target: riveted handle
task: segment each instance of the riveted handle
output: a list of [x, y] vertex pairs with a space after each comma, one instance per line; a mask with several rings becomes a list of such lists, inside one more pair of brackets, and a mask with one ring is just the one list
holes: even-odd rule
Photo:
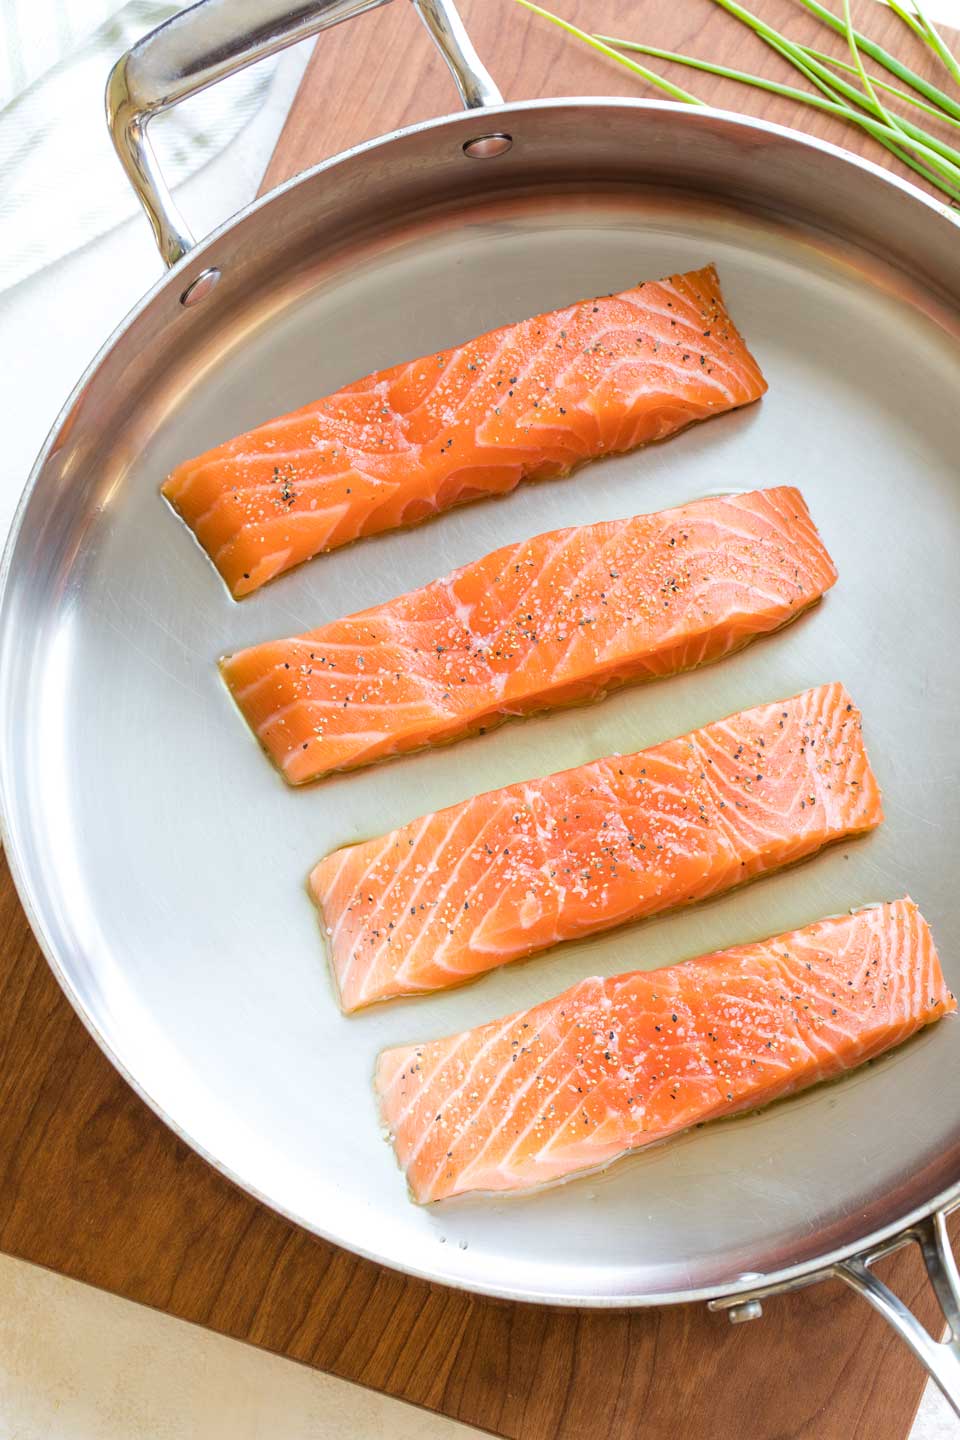
[[[954, 1196], [944, 1207], [907, 1226], [888, 1239], [851, 1256], [786, 1281], [770, 1285], [747, 1285], [733, 1294], [708, 1301], [708, 1308], [726, 1314], [733, 1324], [761, 1317], [766, 1299], [831, 1278], [842, 1280], [882, 1315], [921, 1362], [960, 1417], [960, 1277], [947, 1230], [947, 1216], [960, 1206], [960, 1196]], [[918, 1245], [946, 1324], [947, 1335], [942, 1340], [929, 1333], [902, 1300], [872, 1271], [875, 1262], [910, 1242]], [[761, 1275], [741, 1276], [741, 1280], [761, 1280]]]
[[960, 1417], [960, 1280], [947, 1229], [945, 1212], [939, 1211], [910, 1227], [897, 1238], [895, 1245], [912, 1242], [919, 1246], [947, 1327], [946, 1337], [941, 1340], [930, 1334], [899, 1297], [872, 1272], [872, 1263], [892, 1247], [888, 1245], [840, 1263], [835, 1267], [835, 1274], [871, 1304], [898, 1333], [931, 1375], [956, 1413]]
[[[117, 154], [151, 224], [163, 261], [170, 267], [183, 258], [196, 243], [180, 214], [160, 171], [146, 130], [152, 117], [243, 68], [334, 25], [386, 4], [390, 0], [315, 0], [297, 5], [294, 0], [201, 0], [142, 38], [114, 66], [106, 87], [106, 117]], [[452, 74], [466, 108], [499, 104], [503, 99], [475, 52], [452, 0], [411, 0]]]

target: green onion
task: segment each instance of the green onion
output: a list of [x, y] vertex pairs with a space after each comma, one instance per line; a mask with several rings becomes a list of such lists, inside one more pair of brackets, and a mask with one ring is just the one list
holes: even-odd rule
[[[960, 153], [941, 139], [904, 118], [893, 116], [880, 102], [868, 81], [866, 95], [840, 76], [834, 75], [815, 56], [805, 53], [804, 65], [797, 67], [810, 79], [826, 92], [842, 97], [847, 103], [864, 108], [893, 128], [901, 130], [923, 146], [931, 149], [951, 163], [960, 164]], [[793, 52], [797, 48], [790, 44], [789, 50], [782, 45], [769, 42], [791, 63], [795, 63]], [[855, 67], [850, 67], [856, 75], [862, 73]], [[934, 112], [939, 118], [948, 119], [939, 112]], [[724, 0], [714, 0], [723, 5]]]
[[[960, 184], [951, 184], [926, 166], [916, 162], [897, 146], [898, 133], [858, 113], [839, 101], [832, 101], [783, 83], [693, 57], [627, 40], [603, 35], [596, 38], [608, 47], [617, 47], [665, 61], [682, 65], [757, 88], [832, 114], [856, 124], [870, 133], [889, 149], [905, 164], [954, 200], [960, 200]], [[654, 83], [659, 83], [661, 77], [655, 76]]]
[[[893, 85], [874, 74], [871, 78], [874, 86], [894, 96], [903, 103], [908, 104], [928, 114], [944, 123], [960, 129], [960, 120], [921, 99], [917, 95]], [[856, 66], [806, 45], [800, 47], [809, 58], [816, 60], [825, 66], [831, 66], [853, 75], [858, 75]]]
[[[870, 103], [869, 107], [892, 127], [901, 131], [910, 145], [911, 140], [920, 141], [923, 151], [933, 151], [934, 155], [927, 156], [927, 164], [951, 182], [951, 191], [957, 178], [960, 153], [945, 145], [935, 137], [915, 126], [911, 122], [892, 115], [881, 102], [863, 63], [852, 21], [850, 0], [843, 0], [844, 12], [844, 28], [854, 64]], [[948, 165], [944, 165], [933, 156], [947, 157]], [[858, 98], [855, 103], [864, 104], [863, 100]]]
[[[902, 161], [955, 201], [960, 183], [960, 152], [908, 121], [896, 121], [876, 98], [859, 90], [807, 55], [800, 47], [734, 0], [713, 0], [716, 4], [736, 18], [797, 69], [830, 100], [841, 105], [839, 116], [867, 130]], [[884, 129], [878, 130], [852, 109], [851, 104], [870, 110], [875, 118], [883, 123]], [[904, 154], [904, 149], [911, 151], [921, 163], [921, 168]]]
[[[847, 39], [853, 62], [852, 66], [792, 41], [734, 0], [713, 0], [791, 64], [820, 94], [816, 94], [735, 69], [616, 37], [592, 35], [529, 0], [518, 2], [673, 98], [698, 106], [704, 101], [623, 53], [629, 52], [683, 65], [773, 93], [834, 115], [866, 131], [905, 164], [954, 202], [960, 201], [960, 151], [906, 118], [890, 111], [879, 97], [878, 89], [889, 90], [936, 117], [958, 126], [960, 107], [939, 91], [898, 63], [892, 72], [916, 89], [916, 80], [925, 88], [918, 91], [937, 101], [932, 106], [869, 76], [865, 68], [861, 51], [883, 58], [887, 53], [853, 28], [849, 0], [843, 0], [844, 14], [842, 20], [823, 9], [822, 18]], [[912, 0], [918, 9], [913, 23], [923, 29], [924, 42], [936, 49], [936, 43], [917, 0]], [[808, 9], [819, 15], [822, 9], [817, 0], [799, 0]], [[839, 69], [861, 81], [861, 89], [835, 71]]]
[[[720, 77], [743, 83], [798, 101], [820, 108], [838, 110], [847, 108], [839, 104], [826, 104], [807, 92], [789, 85], [691, 56], [620, 38], [603, 35], [593, 37], [607, 46], [642, 54], [668, 62], [687, 66]], [[519, 3], [527, 4], [527, 0], [519, 0]], [[658, 84], [661, 77], [655, 77]]]
[[[960, 119], [960, 105], [933, 84], [927, 81], [861, 32], [854, 31], [855, 38], [861, 51], [920, 94], [956, 119]], [[844, 22], [816, 0], [799, 0], [800, 4], [838, 34], [845, 34]]]
[[[777, 43], [769, 41], [791, 64], [796, 63], [793, 51], [799, 49], [803, 52], [804, 63], [798, 66], [803, 74], [826, 93], [841, 97], [848, 103], [864, 108], [893, 128], [900, 130], [921, 146], [934, 152], [952, 165], [960, 165], [960, 152], [939, 138], [903, 117], [894, 116], [881, 104], [872, 87], [870, 77], [866, 77], [868, 94], [863, 93], [840, 76], [833, 75], [817, 57], [791, 42]], [[937, 118], [951, 120], [939, 111], [933, 111]], [[860, 75], [861, 71], [854, 65], [851, 69], [854, 74]], [[714, 0], [725, 7], [725, 0]], [[952, 122], [960, 127], [960, 122]]]
[[926, 15], [919, 0], [913, 0], [916, 15], [920, 21], [924, 32], [923, 37], [928, 45], [938, 56], [956, 83], [960, 86], [960, 65], [932, 23]]
[[845, 33], [852, 58], [862, 84], [875, 109], [887, 123], [895, 127], [897, 123], [880, 101], [864, 66], [853, 25], [850, 4], [850, 0], [843, 0]]
[[[894, 119], [873, 95], [863, 93], [805, 55], [802, 49], [733, 0], [714, 0], [715, 4], [732, 14], [792, 64], [809, 80], [826, 94], [835, 98], [843, 97], [849, 102], [869, 110], [887, 127], [886, 133], [880, 133], [858, 119], [855, 111], [850, 108], [844, 117], [868, 130], [902, 160], [904, 146], [918, 156], [926, 170], [933, 170], [950, 184], [947, 192], [953, 199], [960, 179], [960, 152], [908, 121]], [[851, 44], [855, 60], [859, 59], [859, 33], [844, 24], [841, 31]], [[926, 176], [939, 188], [944, 189], [939, 180]], [[800, 0], [806, 6], [815, 0]]]
[[524, 7], [546, 19], [568, 33], [579, 39], [595, 50], [618, 62], [675, 99], [691, 104], [700, 105], [705, 104], [699, 98], [666, 80], [643, 66], [629, 60], [615, 51], [605, 43], [529, 0], [517, 0]]
[[914, 33], [922, 41], [926, 43], [927, 39], [925, 31], [917, 19], [899, 5], [896, 0], [887, 0], [889, 7]]
[[[797, 69], [835, 105], [841, 106], [834, 113], [868, 131], [910, 167], [955, 200], [960, 182], [960, 152], [908, 121], [896, 121], [874, 96], [866, 95], [810, 57], [800, 47], [734, 0], [713, 0], [716, 4], [731, 14]], [[880, 120], [885, 128], [878, 130], [851, 108], [851, 103], [873, 112], [874, 120]], [[904, 155], [904, 148], [915, 154], [922, 163], [921, 169]], [[750, 77], [747, 83], [757, 84], [758, 77]]]

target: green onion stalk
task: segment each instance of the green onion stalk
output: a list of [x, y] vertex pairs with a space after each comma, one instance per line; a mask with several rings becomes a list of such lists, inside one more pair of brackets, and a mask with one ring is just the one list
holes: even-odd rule
[[[772, 93], [835, 116], [867, 132], [897, 158], [957, 205], [960, 200], [960, 150], [889, 108], [879, 94], [880, 90], [945, 123], [960, 129], [960, 105], [853, 28], [849, 0], [845, 0], [842, 19], [823, 9], [816, 0], [799, 1], [847, 40], [852, 63], [837, 60], [811, 47], [796, 43], [733, 0], [713, 0], [794, 67], [817, 93], [705, 60], [618, 37], [590, 34], [530, 0], [518, 2], [675, 100], [692, 105], [703, 105], [702, 99], [634, 59], [633, 54], [673, 63]], [[923, 15], [917, 0], [914, 13], [902, 12], [913, 25], [922, 28], [924, 42], [938, 54], [952, 75], [953, 71], [938, 46], [956, 67], [951, 52]], [[867, 73], [864, 54], [910, 88], [906, 91]]]

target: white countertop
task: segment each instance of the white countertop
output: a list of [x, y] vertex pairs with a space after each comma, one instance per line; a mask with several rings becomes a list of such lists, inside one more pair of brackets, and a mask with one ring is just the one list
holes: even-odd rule
[[360, 1387], [18, 1261], [0, 1255], [0, 1440], [469, 1440], [480, 1432]]

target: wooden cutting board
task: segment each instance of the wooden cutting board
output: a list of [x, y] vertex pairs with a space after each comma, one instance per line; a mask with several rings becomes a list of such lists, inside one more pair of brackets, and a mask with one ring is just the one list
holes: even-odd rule
[[[399, 127], [449, 112], [459, 106], [452, 82], [407, 3], [400, 1], [322, 34], [262, 184], [266, 190], [326, 157]], [[620, 65], [596, 53], [510, 0], [462, 0], [459, 8], [477, 50], [507, 100], [569, 95], [604, 95], [666, 98]], [[784, 59], [710, 0], [547, 0], [545, 6], [584, 29], [634, 39], [815, 92]], [[633, 56], [708, 103], [793, 126], [867, 156], [910, 180], [918, 178], [861, 129], [784, 98], [699, 71]], [[855, 25], [926, 77], [949, 91], [952, 82], [920, 43], [878, 0], [852, 0]], [[798, 0], [742, 0], [749, 9], [792, 38], [850, 61], [846, 44], [801, 7]], [[821, 0], [827, 7], [842, 14], [842, 0]], [[945, 128], [937, 132], [956, 145], [956, 132]], [[915, 122], [926, 125], [926, 117], [915, 111]]]
[[[478, 1299], [389, 1273], [302, 1233], [232, 1187], [163, 1126], [110, 1067], [63, 998], [35, 944], [4, 865], [0, 865], [0, 1247], [12, 1254], [516, 1440], [800, 1440], [905, 1440], [925, 1381], [919, 1366], [868, 1307], [835, 1283], [770, 1302], [763, 1321], [735, 1328], [702, 1307], [628, 1313], [559, 1312]], [[454, 107], [451, 81], [407, 4], [400, 2], [322, 36], [264, 181], [268, 187], [350, 144]], [[462, 10], [476, 44], [508, 99], [563, 94], [639, 94], [638, 82], [507, 0], [464, 0]], [[567, 16], [597, 29], [625, 30], [669, 49], [686, 49], [789, 81], [788, 67], [707, 0], [646, 0], [642, 6], [603, 0], [557, 0]], [[885, 162], [885, 153], [858, 133], [792, 104], [687, 73], [682, 82], [705, 99], [809, 128]], [[936, 1307], [915, 1253], [902, 1251], [879, 1268], [928, 1325], [935, 1323]], [[889, 14], [862, 0], [854, 7], [860, 23], [932, 77], [935, 69]], [[766, 19], [832, 46], [791, 0], [753, 0]]]

